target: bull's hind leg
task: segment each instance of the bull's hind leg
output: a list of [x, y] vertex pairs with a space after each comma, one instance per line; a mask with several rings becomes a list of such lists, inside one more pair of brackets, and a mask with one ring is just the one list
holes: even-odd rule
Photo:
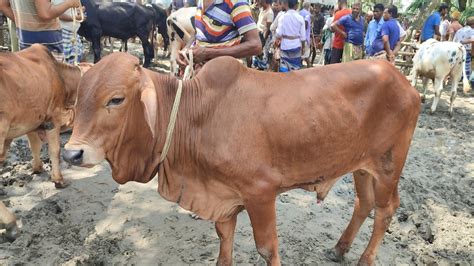
[[457, 72], [461, 73], [461, 75], [453, 75], [451, 78], [452, 85], [451, 90], [450, 102], [449, 113], [451, 117], [453, 114], [453, 104], [456, 98], [457, 94], [457, 89], [459, 81], [461, 78], [462, 72], [460, 72], [463, 70], [461, 70]]
[[374, 207], [374, 177], [367, 172], [363, 170], [359, 170], [353, 173], [354, 180], [354, 184], [356, 195], [353, 214], [351, 220], [346, 229], [340, 238], [335, 248], [336, 259], [342, 259], [343, 255], [348, 251], [361, 226], [364, 222], [371, 211]]
[[11, 141], [7, 141], [7, 136], [10, 125], [10, 121], [8, 120], [6, 116], [0, 113], [0, 163], [2, 163], [5, 161], [9, 146], [10, 142]]
[[407, 137], [406, 141], [404, 141], [397, 143], [390, 149], [374, 161], [374, 166], [372, 170], [374, 174], [374, 185], [375, 219], [371, 238], [367, 247], [360, 259], [359, 264], [364, 265], [373, 265], [375, 260], [378, 248], [382, 241], [385, 232], [389, 227], [393, 214], [399, 206], [400, 202], [398, 191], [398, 181], [404, 165], [408, 151], [409, 144], [411, 138]]
[[436, 111], [437, 105], [440, 99], [443, 87], [444, 79], [442, 78], [438, 78], [437, 76], [434, 81], [434, 85], [435, 95], [431, 109], [431, 113], [433, 114]]
[[257, 197], [250, 200], [246, 200], [245, 205], [251, 221], [254, 237], [256, 244], [258, 253], [264, 258], [268, 265], [280, 265], [280, 259], [278, 251], [278, 240], [276, 228], [276, 217], [275, 200], [276, 196], [263, 196], [261, 197]]
[[33, 173], [39, 173], [43, 172], [43, 164], [41, 160], [40, 155], [42, 144], [42, 142], [37, 132], [31, 132], [27, 134], [27, 135], [29, 142], [30, 147], [32, 154], [33, 157], [32, 164]]
[[429, 79], [425, 77], [422, 77], [423, 95], [422, 93], [421, 102], [424, 103], [426, 99], [426, 93], [428, 85], [428, 83]]

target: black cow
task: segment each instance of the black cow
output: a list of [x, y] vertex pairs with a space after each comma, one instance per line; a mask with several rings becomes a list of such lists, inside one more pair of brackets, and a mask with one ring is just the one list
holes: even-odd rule
[[114, 37], [126, 42], [130, 38], [137, 36], [141, 40], [145, 57], [144, 66], [148, 68], [154, 55], [153, 47], [149, 40], [150, 33], [152, 33], [157, 26], [159, 33], [163, 36], [165, 44], [165, 50], [170, 42], [167, 35], [166, 20], [167, 16], [166, 11], [157, 5], [145, 6], [137, 4], [116, 2], [112, 3], [97, 4], [91, 0], [83, 0], [82, 3], [86, 9], [87, 19], [81, 25], [78, 32], [83, 37], [92, 42], [92, 47], [94, 51], [94, 62], [100, 61], [101, 55], [101, 44], [100, 40], [102, 36]]

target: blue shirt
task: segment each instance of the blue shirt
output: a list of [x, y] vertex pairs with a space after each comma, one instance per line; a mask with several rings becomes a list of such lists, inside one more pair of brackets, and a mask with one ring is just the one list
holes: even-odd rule
[[353, 44], [358, 46], [363, 44], [364, 40], [364, 19], [361, 17], [359, 17], [359, 21], [356, 21], [352, 16], [352, 14], [351, 14], [343, 16], [340, 20], [336, 21], [338, 25], [343, 25], [347, 34], [347, 37], [345, 41]]
[[379, 22], [374, 19], [372, 19], [368, 25], [365, 41], [366, 53], [369, 54], [371, 53], [372, 45], [375, 40], [381, 31], [382, 26], [384, 22], [383, 18], [380, 18]]
[[400, 29], [398, 25], [397, 20], [393, 18], [383, 23], [380, 33], [377, 36], [372, 45], [372, 49], [369, 53], [371, 56], [383, 50], [384, 50], [383, 40], [383, 36], [388, 36], [389, 38], [390, 49], [393, 50], [400, 39]]
[[434, 37], [435, 33], [435, 26], [440, 26], [441, 20], [441, 16], [439, 12], [435, 12], [431, 15], [430, 15], [423, 26], [421, 34], [421, 40], [424, 41]]

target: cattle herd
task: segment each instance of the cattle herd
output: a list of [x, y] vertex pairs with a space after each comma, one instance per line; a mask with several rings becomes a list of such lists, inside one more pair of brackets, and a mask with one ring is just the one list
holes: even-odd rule
[[[68, 189], [69, 181], [63, 179], [60, 169], [60, 133], [72, 129], [72, 134], [62, 153], [64, 160], [71, 165], [90, 168], [107, 161], [113, 179], [121, 185], [131, 181], [146, 183], [158, 176], [158, 191], [161, 196], [204, 219], [213, 221], [220, 241], [218, 264], [231, 265], [233, 261], [234, 235], [238, 214], [245, 210], [249, 216], [257, 251], [269, 265], [281, 264], [278, 241], [276, 202], [280, 194], [296, 188], [314, 192], [317, 201], [323, 201], [335, 183], [345, 174], [352, 173], [355, 193], [354, 211], [350, 221], [329, 256], [339, 262], [349, 250], [361, 226], [371, 212], [375, 211], [372, 233], [358, 263], [372, 265], [393, 216], [400, 204], [399, 184], [425, 96], [428, 78], [433, 80], [435, 92], [431, 113], [436, 110], [443, 86], [449, 77], [452, 84], [449, 113], [454, 116], [453, 103], [457, 93], [457, 81], [463, 78], [465, 94], [470, 90], [464, 71], [465, 51], [462, 45], [448, 45], [432, 41], [424, 42], [415, 56], [411, 84], [394, 66], [384, 61], [362, 61], [312, 68], [285, 74], [277, 74], [248, 69], [238, 60], [226, 56], [209, 61], [192, 80], [182, 81], [173, 76], [177, 71], [176, 60], [179, 50], [190, 45], [194, 34], [193, 8], [184, 8], [168, 16], [166, 11], [157, 5], [146, 6], [115, 3], [95, 6], [86, 6], [88, 19], [82, 23], [79, 33], [92, 43], [95, 64], [82, 64], [76, 67], [56, 62], [46, 48], [38, 44], [19, 52], [0, 54], [0, 163], [6, 161], [10, 144], [16, 138], [27, 135], [33, 159], [31, 169], [35, 174], [44, 171], [40, 153], [43, 141], [47, 141], [51, 163], [51, 179], [57, 189]], [[125, 53], [114, 53], [101, 59], [101, 39], [104, 35], [126, 41], [137, 36], [143, 48], [144, 61], [142, 66], [137, 58]], [[165, 49], [170, 48], [171, 77], [148, 69], [154, 56], [153, 42], [155, 30], [163, 37]], [[0, 201], [0, 224], [6, 239], [13, 241], [21, 234], [14, 215]], [[424, 90], [422, 99], [414, 87], [418, 76], [422, 77]], [[170, 144], [169, 153], [163, 153], [164, 146]], [[177, 111], [176, 124], [172, 114]]]

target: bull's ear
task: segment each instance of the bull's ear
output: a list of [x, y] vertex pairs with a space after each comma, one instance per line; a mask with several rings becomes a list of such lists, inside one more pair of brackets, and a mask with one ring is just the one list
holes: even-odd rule
[[149, 128], [150, 128], [153, 137], [155, 137], [155, 131], [157, 111], [157, 95], [153, 81], [151, 79], [140, 66], [139, 71], [141, 78], [141, 89], [140, 87], [141, 95], [141, 101], [143, 105], [144, 116]]

